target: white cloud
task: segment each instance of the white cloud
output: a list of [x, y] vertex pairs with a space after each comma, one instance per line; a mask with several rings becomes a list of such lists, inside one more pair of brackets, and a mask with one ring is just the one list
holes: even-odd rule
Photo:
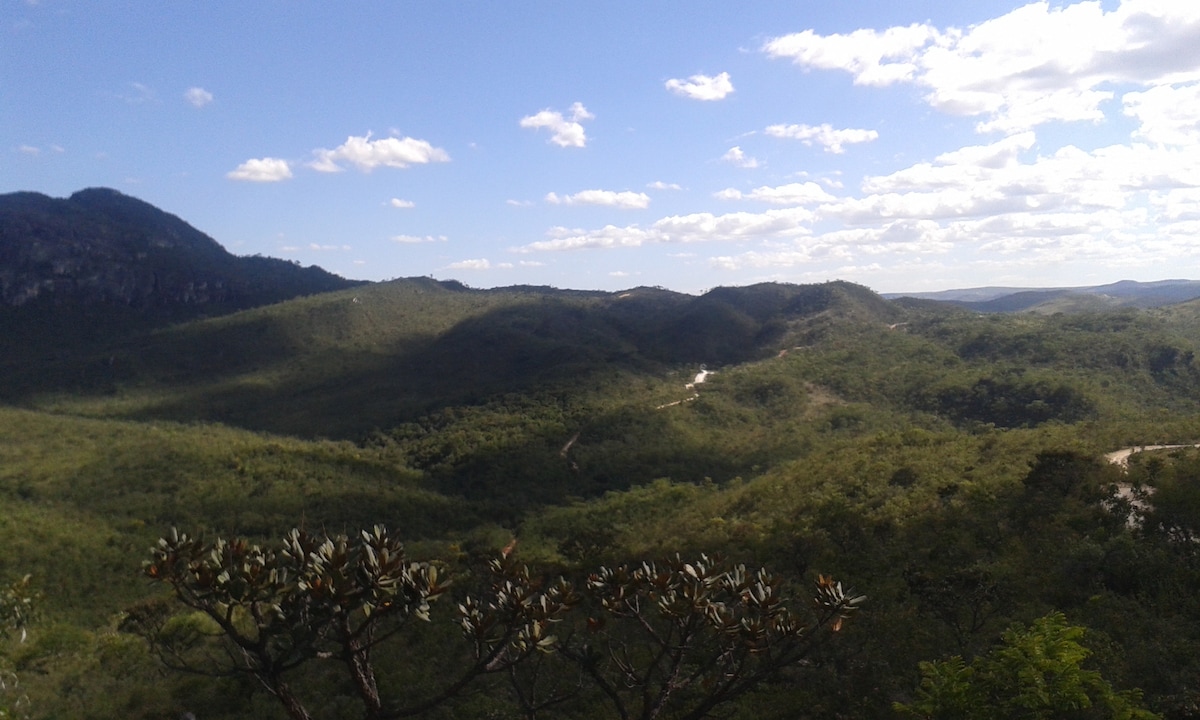
[[771, 39], [762, 48], [770, 56], [788, 58], [798, 65], [820, 69], [841, 69], [855, 74], [855, 84], [882, 86], [901, 81], [912, 81], [918, 72], [919, 51], [940, 36], [935, 29], [927, 25], [914, 24], [907, 27], [893, 27], [881, 32], [868, 29], [861, 29], [847, 35], [838, 34], [821, 36], [810, 30]]
[[361, 137], [351, 136], [340, 146], [334, 149], [318, 149], [313, 151], [316, 158], [309, 166], [321, 172], [341, 172], [344, 168], [338, 163], [347, 162], [364, 172], [369, 172], [378, 167], [406, 168], [410, 165], [437, 162], [447, 162], [451, 159], [445, 150], [433, 146], [429, 142], [408, 137], [390, 137], [372, 141], [370, 132]]
[[821, 216], [857, 224], [876, 222], [898, 217], [939, 219], [1077, 212], [1086, 213], [1137, 206], [1139, 193], [1158, 193], [1174, 188], [1200, 187], [1200, 148], [1140, 145], [1102, 147], [1088, 153], [1070, 145], [1022, 164], [1019, 154], [1034, 145], [1033, 133], [1022, 133], [990, 145], [969, 147], [937, 157], [934, 163], [921, 163], [885, 176], [867, 177], [862, 184], [864, 195], [820, 206]]
[[769, 40], [762, 48], [769, 56], [787, 58], [804, 68], [849, 71], [857, 84], [878, 86], [901, 82], [912, 83], [926, 89], [925, 101], [938, 110], [953, 115], [982, 117], [978, 131], [1014, 133], [1051, 121], [1102, 121], [1102, 104], [1114, 97], [1113, 84], [1130, 83], [1150, 87], [1200, 81], [1200, 3], [1163, 0], [1123, 0], [1116, 8], [1106, 12], [1098, 1], [1052, 7], [1048, 2], [1035, 2], [965, 29], [938, 29], [926, 24], [824, 36], [809, 30]]
[[276, 182], [292, 178], [292, 173], [289, 164], [286, 160], [275, 158], [267, 157], [265, 158], [247, 160], [225, 176], [231, 179], [254, 182]]
[[704, 213], [665, 217], [646, 228], [635, 225], [621, 227], [610, 225], [598, 230], [586, 230], [557, 227], [548, 232], [551, 238], [513, 249], [517, 252], [531, 252], [638, 247], [645, 245], [726, 241], [740, 242], [746, 240], [796, 236], [809, 234], [813, 212], [802, 208], [788, 208], [758, 213], [731, 213], [720, 215]]
[[810, 147], [814, 142], [820, 145], [828, 152], [839, 154], [844, 153], [844, 145], [871, 142], [878, 138], [878, 132], [874, 130], [858, 129], [836, 129], [827, 123], [819, 126], [812, 126], [801, 124], [784, 125], [780, 124], [770, 126], [765, 129], [766, 134], [774, 137], [794, 139], [800, 140]]
[[1200, 143], [1111, 145], [1087, 151], [1070, 145], [1044, 154], [1033, 153], [1038, 139], [1033, 132], [1023, 132], [986, 144], [963, 147], [889, 174], [865, 177], [856, 194], [835, 198], [814, 181], [743, 191], [731, 188], [717, 193], [718, 198], [797, 205], [759, 213], [697, 214], [666, 217], [648, 225], [607, 226], [596, 229], [553, 228], [546, 239], [513, 250], [524, 253], [639, 247], [655, 244], [732, 243], [749, 246], [742, 252], [720, 251], [708, 260], [713, 267], [732, 271], [787, 270], [786, 280], [821, 272], [825, 280], [846, 271], [903, 285], [921, 273], [897, 268], [954, 268], [954, 272], [986, 272], [993, 278], [1012, 277], [1028, 284], [1050, 276], [1046, 269], [1081, 263], [1124, 269], [1195, 265], [1200, 251]]
[[661, 181], [655, 181], [647, 185], [648, 188], [658, 190], [680, 190], [682, 189], [680, 185], [673, 183], [668, 183]]
[[535, 204], [533, 201], [523, 200], [509, 199], [505, 201], [507, 205], [515, 207], [527, 207], [531, 206]]
[[755, 168], [759, 166], [758, 160], [752, 157], [747, 156], [739, 146], [734, 146], [723, 155], [721, 159], [738, 167], [747, 168]]
[[876, 176], [865, 178], [862, 190], [871, 193], [948, 188], [961, 189], [977, 183], [998, 177], [997, 171], [1007, 168], [1015, 170], [1010, 176], [1015, 181], [1015, 174], [1023, 173], [1019, 163], [1020, 155], [1034, 147], [1036, 135], [1030, 131], [1007, 137], [994, 143], [978, 146], [968, 146], [939, 155], [932, 163], [919, 163], [885, 176]]
[[139, 105], [154, 102], [156, 99], [154, 92], [151, 88], [139, 82], [133, 82], [128, 84], [131, 92], [124, 93], [117, 96], [129, 104]]
[[213, 101], [213, 95], [205, 89], [198, 87], [191, 87], [182, 95], [188, 103], [197, 108], [201, 108]]
[[16, 148], [19, 153], [31, 156], [37, 156], [41, 153], [40, 148], [34, 146], [22, 144]]
[[552, 134], [550, 142], [563, 147], [585, 147], [587, 140], [585, 131], [581, 123], [594, 118], [579, 101], [571, 106], [569, 119], [560, 112], [547, 109], [521, 119], [519, 125], [523, 128], [540, 129], [544, 128], [550, 130]]
[[455, 262], [448, 265], [446, 269], [463, 270], [487, 270], [492, 268], [492, 265], [488, 259], [484, 258], [480, 259], [471, 259]]
[[402, 235], [397, 235], [390, 238], [392, 242], [403, 244], [417, 244], [432, 243], [447, 242], [447, 237], [443, 235], [436, 236], [428, 235], [424, 236]]
[[408, 200], [397, 198], [391, 198], [387, 203], [390, 207], [398, 209], [407, 209], [415, 207], [415, 203]]
[[678, 95], [696, 100], [707, 101], [721, 100], [735, 91], [728, 72], [723, 72], [716, 76], [708, 76], [700, 74], [694, 75], [685, 80], [681, 79], [670, 79], [665, 84], [666, 89]]
[[572, 195], [560, 196], [553, 192], [548, 193], [545, 197], [545, 201], [552, 204], [579, 205], [593, 205], [613, 207], [623, 209], [643, 209], [649, 206], [651, 198], [643, 193], [636, 193], [631, 191], [585, 190]]
[[1122, 97], [1125, 115], [1137, 118], [1141, 125], [1133, 135], [1157, 144], [1185, 145], [1200, 142], [1200, 82], [1182, 86], [1160, 85], [1141, 92], [1129, 92]]
[[728, 200], [739, 200], [746, 199], [784, 205], [802, 205], [833, 201], [835, 197], [813, 182], [793, 183], [776, 187], [763, 186], [755, 189], [748, 194], [732, 188], [723, 190], [713, 195], [719, 199]]

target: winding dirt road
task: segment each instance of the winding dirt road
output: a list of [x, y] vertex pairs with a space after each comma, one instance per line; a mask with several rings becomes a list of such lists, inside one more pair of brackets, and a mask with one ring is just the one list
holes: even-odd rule
[[1130, 456], [1135, 453], [1149, 451], [1169, 449], [1192, 448], [1200, 448], [1200, 443], [1192, 444], [1150, 445], [1129, 447], [1109, 453], [1104, 456], [1107, 462], [1118, 465], [1123, 469], [1127, 470]]

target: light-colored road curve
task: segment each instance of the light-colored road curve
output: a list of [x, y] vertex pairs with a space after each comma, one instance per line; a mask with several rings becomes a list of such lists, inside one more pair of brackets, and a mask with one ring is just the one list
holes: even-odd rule
[[1104, 456], [1107, 462], [1117, 465], [1126, 470], [1128, 469], [1129, 459], [1132, 454], [1147, 451], [1187, 448], [1200, 448], [1200, 443], [1192, 444], [1152, 445], [1138, 446], [1130, 447], [1108, 453]]
[[[1129, 516], [1127, 525], [1132, 528], [1140, 526], [1144, 520], [1144, 514], [1152, 508], [1145, 498], [1153, 494], [1155, 488], [1145, 487], [1141, 495], [1135, 494], [1131, 485], [1127, 483], [1120, 483], [1117, 487], [1116, 497], [1129, 503], [1134, 512]], [[1118, 466], [1127, 473], [1130, 458], [1133, 454], [1148, 451], [1164, 450], [1188, 448], [1200, 448], [1200, 443], [1189, 444], [1151, 445], [1129, 447], [1105, 454], [1105, 461]]]

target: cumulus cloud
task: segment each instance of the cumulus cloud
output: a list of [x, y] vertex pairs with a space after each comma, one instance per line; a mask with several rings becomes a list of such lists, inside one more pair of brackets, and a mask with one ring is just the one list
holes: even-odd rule
[[743, 150], [738, 146], [734, 146], [723, 155], [721, 159], [726, 162], [742, 168], [755, 168], [759, 166], [758, 160], [745, 154]]
[[276, 182], [292, 178], [292, 172], [288, 162], [278, 158], [265, 157], [265, 158], [247, 160], [225, 176], [234, 180], [254, 182]]
[[976, 128], [981, 132], [1016, 133], [1051, 121], [1102, 121], [1102, 104], [1115, 97], [1110, 86], [1124, 82], [1150, 87], [1193, 83], [1200, 79], [1200, 4], [1159, 0], [1126, 0], [1107, 12], [1098, 1], [1055, 6], [1037, 1], [968, 28], [936, 28], [926, 23], [878, 30], [865, 29], [846, 34], [821, 35], [809, 30], [770, 39], [761, 49], [771, 57], [788, 59], [805, 68], [848, 71], [856, 84], [878, 86], [908, 82], [926, 89], [925, 101], [946, 114], [982, 118]]
[[318, 149], [313, 151], [316, 158], [309, 166], [321, 172], [340, 172], [344, 170], [340, 163], [350, 163], [363, 172], [369, 172], [378, 167], [406, 168], [411, 165], [438, 162], [447, 162], [451, 159], [444, 149], [435, 147], [427, 141], [406, 137], [389, 137], [371, 141], [371, 132], [361, 137], [351, 136], [339, 147], [332, 149]]
[[870, 29], [861, 29], [848, 34], [818, 35], [812, 29], [771, 39], [762, 47], [765, 53], [774, 58], [787, 58], [804, 67], [829, 70], [836, 69], [848, 71], [854, 75], [856, 84], [882, 86], [915, 79], [919, 72], [920, 51], [941, 36], [937, 30], [927, 25], [914, 24], [906, 27], [892, 27], [881, 32]]
[[680, 190], [682, 189], [680, 185], [673, 183], [668, 183], [661, 181], [655, 181], [647, 185], [648, 188], [658, 190]]
[[579, 101], [571, 106], [568, 117], [558, 111], [547, 109], [521, 119], [519, 124], [521, 128], [540, 129], [548, 129], [551, 133], [550, 142], [563, 147], [585, 147], [587, 142], [586, 134], [581, 122], [595, 118]]
[[731, 188], [720, 191], [713, 195], [719, 199], [728, 200], [751, 200], [783, 205], [806, 205], [832, 201], [836, 198], [814, 182], [794, 183], [776, 187], [763, 186], [746, 193]]
[[545, 197], [545, 201], [551, 204], [608, 206], [623, 209], [643, 209], [649, 206], [651, 198], [644, 193], [638, 193], [630, 191], [585, 190], [572, 195], [560, 196], [553, 192], [548, 193]]
[[773, 137], [795, 139], [799, 140], [810, 146], [815, 143], [821, 146], [828, 152], [838, 154], [844, 153], [844, 145], [870, 142], [876, 140], [879, 136], [877, 131], [862, 129], [836, 129], [827, 123], [819, 126], [811, 126], [803, 124], [784, 125], [780, 124], [768, 126], [764, 133]]
[[421, 236], [407, 235], [397, 235], [390, 238], [392, 242], [403, 244], [415, 244], [434, 243], [447, 242], [447, 237], [443, 235], [434, 236], [430, 235]]
[[460, 260], [456, 263], [451, 263], [445, 266], [447, 270], [489, 270], [496, 269], [505, 270], [511, 268], [512, 263], [498, 263], [493, 265], [491, 261], [486, 258], [476, 258], [468, 260]]
[[397, 198], [391, 198], [387, 203], [390, 207], [398, 209], [407, 209], [415, 207], [415, 203], [408, 200]]
[[657, 244], [720, 243], [748, 246], [739, 252], [720, 251], [708, 260], [712, 267], [732, 271], [786, 270], [793, 281], [819, 271], [825, 279], [847, 272], [909, 284], [917, 268], [984, 268], [998, 279], [1006, 273], [1027, 283], [1047, 268], [1080, 262], [1125, 269], [1195, 263], [1200, 254], [1195, 238], [1200, 231], [1200, 143], [1111, 145], [1087, 150], [1069, 145], [1044, 154], [1036, 154], [1037, 136], [1030, 130], [989, 143], [963, 147], [892, 172], [864, 178], [856, 191], [836, 198], [814, 180], [745, 191], [730, 188], [715, 194], [721, 199], [758, 201], [790, 207], [719, 215], [703, 213], [665, 217], [651, 224], [609, 225], [598, 228], [552, 228], [546, 239], [514, 249], [522, 253], [632, 248]]
[[748, 240], [801, 235], [810, 232], [809, 226], [814, 216], [811, 211], [801, 208], [788, 208], [760, 213], [731, 213], [720, 215], [700, 213], [662, 218], [646, 228], [635, 225], [621, 227], [609, 225], [597, 230], [572, 229], [563, 227], [552, 228], [549, 232], [550, 239], [536, 242], [513, 249], [521, 253], [635, 247], [646, 245]]
[[675, 94], [692, 99], [704, 101], [713, 101], [723, 99], [735, 90], [728, 72], [723, 72], [716, 76], [708, 76], [700, 74], [694, 75], [686, 79], [670, 79], [665, 84], [666, 89]]
[[197, 87], [190, 87], [183, 95], [185, 100], [194, 107], [201, 108], [212, 102], [214, 98], [212, 94], [203, 88]]
[[1185, 145], [1200, 142], [1200, 82], [1181, 86], [1160, 85], [1141, 92], [1129, 92], [1122, 97], [1125, 114], [1138, 120], [1141, 126], [1135, 131], [1134, 136], [1157, 144]]

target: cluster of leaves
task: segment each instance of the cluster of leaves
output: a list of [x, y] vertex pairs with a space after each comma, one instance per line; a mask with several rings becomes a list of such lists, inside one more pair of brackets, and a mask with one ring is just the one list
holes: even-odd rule
[[866, 598], [846, 592], [839, 583], [825, 576], [818, 577], [813, 603], [817, 615], [811, 625], [800, 622], [786, 606], [779, 579], [764, 569], [752, 570], [703, 556], [691, 563], [678, 558], [659, 564], [648, 562], [601, 569], [588, 577], [586, 587], [601, 612], [589, 621], [589, 631], [598, 637], [564, 645], [559, 652], [577, 662], [610, 702], [617, 717], [648, 719], [666, 715], [690, 720], [707, 717], [720, 706], [736, 700], [773, 675], [804, 660], [817, 647], [818, 630], [837, 632]]
[[168, 583], [181, 604], [201, 613], [218, 628], [222, 657], [213, 656], [200, 631], [180, 633], [163, 613], [147, 613], [133, 619], [136, 628], [150, 636], [168, 666], [220, 673], [245, 673], [259, 681], [296, 720], [310, 718], [306, 705], [286, 679], [289, 672], [314, 659], [334, 659], [343, 663], [369, 718], [403, 717], [421, 712], [453, 694], [475, 675], [503, 668], [528, 631], [528, 622], [516, 630], [510, 624], [496, 636], [491, 629], [513, 614], [513, 603], [534, 602], [528, 597], [514, 599], [508, 586], [498, 588], [494, 598], [480, 603], [469, 599], [463, 604], [463, 627], [476, 641], [476, 659], [461, 679], [443, 691], [408, 707], [393, 707], [381, 697], [371, 656], [376, 646], [397, 632], [408, 619], [429, 620], [430, 604], [447, 592], [435, 564], [408, 561], [402, 543], [380, 525], [357, 536], [318, 537], [297, 529], [289, 532], [278, 549], [261, 547], [242, 539], [205, 542], [175, 531], [161, 540], [144, 567], [145, 576]]
[[[430, 620], [430, 605], [449, 590], [435, 563], [408, 561], [400, 543], [381, 526], [354, 537], [315, 537], [294, 529], [277, 548], [264, 548], [239, 539], [204, 542], [175, 531], [161, 540], [144, 566], [145, 576], [169, 585], [178, 601], [201, 617], [176, 616], [159, 604], [129, 614], [126, 625], [147, 637], [170, 668], [216, 674], [244, 674], [259, 682], [295, 720], [312, 718], [305, 695], [293, 687], [311, 661], [340, 661], [369, 720], [418, 716], [457, 697], [478, 677], [506, 674], [516, 708], [528, 719], [565, 702], [595, 696], [623, 718], [708, 718], [715, 709], [745, 695], [781, 669], [799, 664], [857, 611], [864, 599], [824, 575], [817, 579], [812, 623], [800, 622], [787, 607], [781, 581], [767, 571], [711, 559], [603, 567], [586, 577], [581, 591], [563, 577], [545, 581], [514, 560], [508, 548], [489, 564], [486, 586], [457, 602], [456, 621], [468, 648], [454, 678], [419, 698], [390, 699], [382, 696], [373, 652], [397, 635], [407, 619]], [[558, 660], [548, 668], [542, 656], [551, 655]]]

